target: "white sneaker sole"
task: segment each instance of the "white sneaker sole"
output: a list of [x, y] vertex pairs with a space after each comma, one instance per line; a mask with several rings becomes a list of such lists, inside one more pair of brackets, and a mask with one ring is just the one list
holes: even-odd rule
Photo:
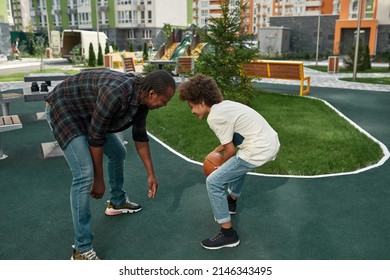
[[238, 246], [240, 244], [240, 240], [237, 241], [237, 242], [221, 246], [217, 247], [210, 247], [204, 246], [201, 242], [202, 247], [206, 248], [204, 249], [215, 250], [220, 249], [228, 247], [230, 248]]
[[142, 208], [137, 209], [133, 210], [129, 209], [116, 209], [106, 208], [105, 213], [106, 215], [111, 216], [117, 215], [130, 213], [130, 214], [139, 212]]

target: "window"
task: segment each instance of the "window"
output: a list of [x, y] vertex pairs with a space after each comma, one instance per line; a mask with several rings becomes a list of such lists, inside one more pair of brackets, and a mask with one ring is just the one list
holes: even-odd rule
[[133, 18], [132, 13], [131, 11], [118, 11], [117, 16], [117, 18], [118, 24], [125, 23], [131, 23], [133, 22]]
[[150, 30], [144, 30], [142, 31], [143, 37], [143, 39], [151, 39], [152, 37], [152, 31]]
[[128, 30], [127, 33], [127, 38], [130, 39], [135, 39], [135, 37], [134, 30]]
[[349, 17], [350, 19], [354, 19], [357, 18], [358, 12], [358, 0], [352, 0], [350, 3]]
[[365, 18], [373, 18], [374, 2], [374, 0], [366, 0], [365, 4], [364, 17]]
[[148, 11], [148, 23], [152, 23], [152, 11]]

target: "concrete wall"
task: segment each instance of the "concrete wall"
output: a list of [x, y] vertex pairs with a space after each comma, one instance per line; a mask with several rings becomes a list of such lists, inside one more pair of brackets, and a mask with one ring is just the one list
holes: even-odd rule
[[[291, 17], [286, 16], [282, 17], [270, 17], [270, 26], [281, 26], [292, 29], [291, 30], [290, 52], [293, 52], [297, 54], [306, 54], [315, 55], [317, 46], [317, 36], [318, 16], [297, 16]], [[332, 54], [334, 37], [335, 22], [338, 17], [337, 15], [322, 15], [320, 18], [320, 29], [319, 52], [321, 54]]]
[[0, 39], [1, 37], [0, 44], [0, 54], [6, 55], [10, 55], [11, 51], [11, 42], [10, 31], [10, 27], [8, 23], [0, 23]]

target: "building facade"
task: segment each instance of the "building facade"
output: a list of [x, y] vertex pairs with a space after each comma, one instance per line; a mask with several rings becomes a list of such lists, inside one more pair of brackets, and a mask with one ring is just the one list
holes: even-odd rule
[[[218, 17], [221, 13], [220, 0], [6, 0], [1, 2], [7, 4], [7, 11], [12, 11], [3, 15], [3, 22], [7, 16], [11, 30], [27, 32], [36, 31], [51, 34], [47, 31], [70, 29], [98, 30], [106, 33], [110, 41], [120, 49], [128, 49], [131, 42], [137, 51], [141, 49], [146, 42], [152, 41], [156, 48], [165, 42], [161, 31], [165, 23], [175, 27], [186, 27], [193, 24], [201, 28], [205, 27], [210, 17]], [[320, 39], [319, 46], [320, 52], [329, 54], [338, 55], [346, 54], [354, 43], [358, 22], [358, 5], [361, 1], [361, 36], [363, 43], [369, 46], [371, 55], [390, 51], [390, 0], [225, 0], [233, 7], [240, 3], [247, 3], [242, 24], [242, 31], [252, 33], [260, 45], [268, 42], [260, 42], [260, 32], [262, 28], [274, 27], [287, 28], [291, 30], [290, 52], [301, 52], [312, 54], [317, 50], [316, 40]]]
[[15, 31], [22, 31], [26, 32], [31, 31], [49, 33], [53, 30], [62, 31], [66, 29], [78, 29], [105, 32], [110, 41], [120, 49], [128, 49], [131, 42], [137, 50], [142, 49], [144, 43], [151, 41], [157, 46], [163, 42], [161, 30], [165, 23], [169, 23], [173, 26], [187, 26], [191, 23], [187, 7], [191, 0], [80, 0], [9, 0], [16, 4], [11, 8], [15, 24], [11, 27]]
[[[382, 52], [390, 50], [389, 48], [390, 24], [390, 1], [386, 0], [361, 0], [360, 27], [360, 33], [359, 37], [364, 45], [368, 45], [371, 55], [375, 55], [377, 51]], [[333, 50], [334, 54], [344, 54], [348, 52], [349, 48], [353, 45], [356, 40], [356, 33], [358, 25], [359, 13], [358, 15], [359, 5], [359, 0], [342, 0], [340, 3], [340, 8], [339, 19], [336, 20], [335, 29], [334, 47]]]

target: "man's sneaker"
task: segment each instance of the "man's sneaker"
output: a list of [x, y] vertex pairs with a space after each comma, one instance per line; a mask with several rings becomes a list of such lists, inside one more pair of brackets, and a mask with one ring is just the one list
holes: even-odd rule
[[237, 201], [232, 199], [230, 195], [228, 195], [227, 198], [228, 202], [229, 212], [231, 214], [236, 214], [236, 203]]
[[76, 250], [73, 244], [72, 249], [73, 247], [73, 253], [71, 259], [72, 260], [100, 260], [100, 259], [96, 254], [96, 252], [92, 249], [84, 253], [81, 253], [77, 251]]
[[107, 201], [107, 207], [105, 211], [105, 214], [108, 215], [117, 215], [127, 213], [135, 213], [141, 210], [142, 208], [139, 204], [132, 202], [130, 202], [127, 198], [126, 201], [122, 206], [117, 206], [113, 205], [110, 201]]
[[240, 240], [235, 230], [233, 236], [229, 237], [224, 236], [222, 232], [219, 232], [216, 236], [202, 241], [201, 244], [204, 248], [212, 250], [220, 249], [226, 247], [234, 247], [240, 244]]

